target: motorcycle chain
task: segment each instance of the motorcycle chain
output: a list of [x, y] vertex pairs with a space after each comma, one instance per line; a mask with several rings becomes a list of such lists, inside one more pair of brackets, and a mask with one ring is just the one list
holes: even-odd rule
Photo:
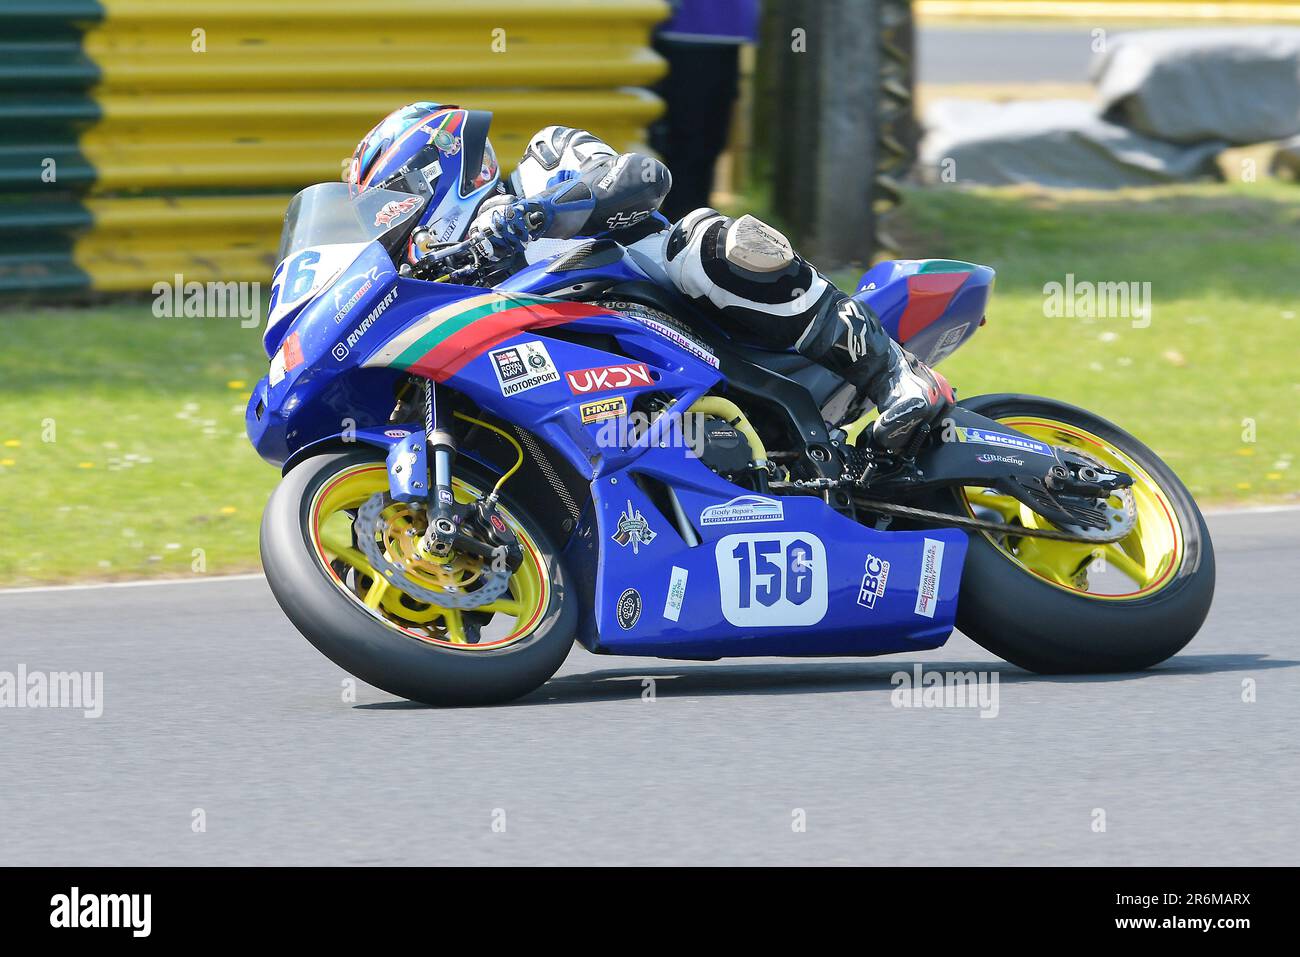
[[387, 559], [376, 540], [376, 534], [383, 531], [386, 525], [381, 512], [391, 501], [384, 492], [379, 492], [366, 501], [357, 511], [358, 542], [373, 570], [415, 600], [440, 607], [464, 610], [472, 610], [494, 601], [506, 592], [511, 575], [509, 570], [491, 570], [482, 577], [482, 586], [471, 592], [460, 591], [451, 586], [443, 590], [434, 590], [412, 581], [405, 573], [403, 568]]
[[1087, 537], [1056, 529], [1040, 529], [1009, 525], [1004, 523], [970, 517], [957, 516], [943, 512], [924, 509], [882, 501], [854, 498], [854, 505], [865, 510], [888, 515], [925, 520], [955, 527], [1016, 537], [1031, 537], [1098, 545], [1111, 544], [1122, 540], [1133, 532], [1130, 527], [1118, 535]]

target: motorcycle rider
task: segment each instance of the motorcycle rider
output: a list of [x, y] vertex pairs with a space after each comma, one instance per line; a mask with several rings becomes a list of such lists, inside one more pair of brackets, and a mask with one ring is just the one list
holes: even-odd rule
[[[673, 225], [657, 212], [672, 183], [669, 170], [654, 157], [635, 152], [621, 154], [588, 131], [552, 125], [534, 134], [509, 181], [493, 185], [479, 202], [467, 232], [481, 255], [495, 261], [517, 256], [532, 240], [608, 234], [626, 247], [648, 271], [661, 273], [680, 293], [700, 305], [707, 303], [720, 324], [739, 341], [776, 350], [793, 349], [848, 381], [880, 410], [869, 436], [877, 448], [894, 454], [905, 447], [918, 426], [937, 417], [954, 398], [945, 380], [891, 339], [870, 309], [847, 295], [798, 254], [780, 232], [749, 214], [734, 219], [709, 208], [697, 209]], [[430, 104], [415, 104], [396, 112], [359, 145], [348, 180], [359, 189], [393, 182], [395, 176], [376, 184], [366, 170], [384, 150], [370, 141], [393, 119], [401, 116], [405, 135], [389, 130], [388, 149], [409, 135], [410, 122], [445, 133], [448, 111], [465, 115], [457, 124], [469, 155], [477, 159], [480, 139], [484, 156], [473, 182], [485, 184], [496, 172], [496, 159], [486, 135], [490, 114]], [[461, 159], [472, 170], [473, 160]]]

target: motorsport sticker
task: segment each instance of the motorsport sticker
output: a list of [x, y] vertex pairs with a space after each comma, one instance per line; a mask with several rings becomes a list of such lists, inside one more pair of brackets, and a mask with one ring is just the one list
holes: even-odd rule
[[884, 595], [887, 583], [890, 567], [890, 561], [880, 559], [869, 553], [866, 558], [865, 565], [865, 573], [862, 579], [857, 604], [870, 609], [874, 608], [876, 600]]
[[643, 363], [632, 363], [569, 371], [564, 374], [570, 390], [577, 396], [598, 392], [653, 385], [653, 381], [648, 367]]
[[679, 621], [684, 599], [688, 576], [688, 570], [678, 566], [672, 566], [670, 580], [666, 596], [663, 617], [674, 622]]
[[917, 597], [914, 609], [915, 614], [929, 618], [934, 617], [937, 604], [944, 546], [943, 542], [926, 538], [924, 543]]
[[634, 588], [627, 588], [620, 594], [616, 606], [616, 616], [619, 626], [624, 630], [629, 630], [634, 627], [640, 618], [642, 607], [642, 601], [639, 592]]
[[627, 413], [627, 405], [624, 397], [619, 396], [602, 400], [595, 400], [583, 403], [579, 407], [582, 423], [589, 424], [609, 419], [624, 417]]
[[735, 523], [772, 521], [783, 521], [783, 503], [776, 499], [751, 494], [739, 496], [725, 503], [706, 507], [700, 514], [700, 525], [705, 526]]
[[388, 429], [383, 432], [385, 437], [396, 439], [401, 439], [411, 435], [410, 430], [402, 429]]
[[969, 442], [996, 446], [1017, 451], [1028, 452], [1055, 458], [1055, 454], [1050, 446], [1024, 436], [1007, 434], [969, 427], [958, 427], [956, 431], [959, 442]]
[[633, 549], [634, 554], [639, 554], [639, 546], [650, 544], [657, 537], [657, 533], [653, 531], [639, 509], [635, 509], [629, 499], [626, 510], [621, 513], [616, 526], [615, 533], [612, 538], [615, 542], [625, 547], [630, 544]]
[[500, 384], [502, 395], [506, 397], [513, 396], [541, 385], [559, 381], [560, 375], [542, 342], [535, 340], [515, 346], [490, 351], [488, 355]]

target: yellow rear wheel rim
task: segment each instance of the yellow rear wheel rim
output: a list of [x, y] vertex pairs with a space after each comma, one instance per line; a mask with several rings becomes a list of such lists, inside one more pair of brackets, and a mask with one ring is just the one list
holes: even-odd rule
[[[435, 606], [416, 601], [374, 571], [364, 555], [352, 545], [352, 511], [376, 493], [388, 488], [387, 468], [381, 464], [359, 464], [347, 468], [333, 476], [314, 494], [309, 511], [309, 536], [322, 569], [349, 598], [365, 607], [388, 627], [421, 640], [466, 651], [496, 650], [519, 641], [536, 629], [549, 603], [549, 579], [541, 550], [530, 533], [509, 511], [499, 506], [497, 511], [518, 538], [524, 553], [524, 561], [510, 579], [507, 594], [470, 612]], [[481, 614], [490, 614], [494, 627], [499, 621], [507, 624], [505, 636], [478, 641], [473, 640]], [[458, 502], [470, 503], [483, 495], [479, 489], [455, 477], [452, 488]], [[339, 563], [353, 572], [351, 586], [336, 569]], [[438, 588], [437, 582], [420, 582]]]
[[[1075, 449], [1134, 477], [1132, 489], [1136, 518], [1132, 531], [1123, 539], [1112, 544], [1078, 543], [983, 533], [1003, 556], [1028, 572], [1058, 588], [1095, 600], [1116, 602], [1146, 599], [1174, 581], [1185, 555], [1182, 530], [1170, 498], [1144, 468], [1114, 444], [1077, 425], [1040, 416], [1010, 415], [997, 421], [1049, 444]], [[962, 490], [963, 504], [973, 517], [978, 507], [986, 518], [989, 511], [995, 512], [1009, 527], [1050, 528], [1056, 527], [1012, 497], [985, 488], [969, 487]], [[1095, 591], [1092, 578], [1106, 569], [1115, 569], [1122, 577], [1117, 582], [1112, 575], [1107, 581], [1118, 588], [1112, 592]]]

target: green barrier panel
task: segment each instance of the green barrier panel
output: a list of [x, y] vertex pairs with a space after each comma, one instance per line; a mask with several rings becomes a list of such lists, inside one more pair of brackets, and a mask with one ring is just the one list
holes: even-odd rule
[[419, 98], [494, 110], [493, 139], [506, 171], [512, 168], [532, 132], [553, 122], [588, 127], [622, 149], [641, 145], [645, 126], [660, 112], [661, 104], [643, 89], [661, 76], [665, 65], [649, 48], [650, 31], [669, 12], [665, 0], [485, 0], [472, 4], [437, 4], [427, 0], [214, 0], [5, 0], [0, 7], [0, 293], [27, 290], [143, 291], [178, 272], [197, 280], [267, 280], [284, 205], [297, 188], [337, 177], [358, 139], [388, 111]]

